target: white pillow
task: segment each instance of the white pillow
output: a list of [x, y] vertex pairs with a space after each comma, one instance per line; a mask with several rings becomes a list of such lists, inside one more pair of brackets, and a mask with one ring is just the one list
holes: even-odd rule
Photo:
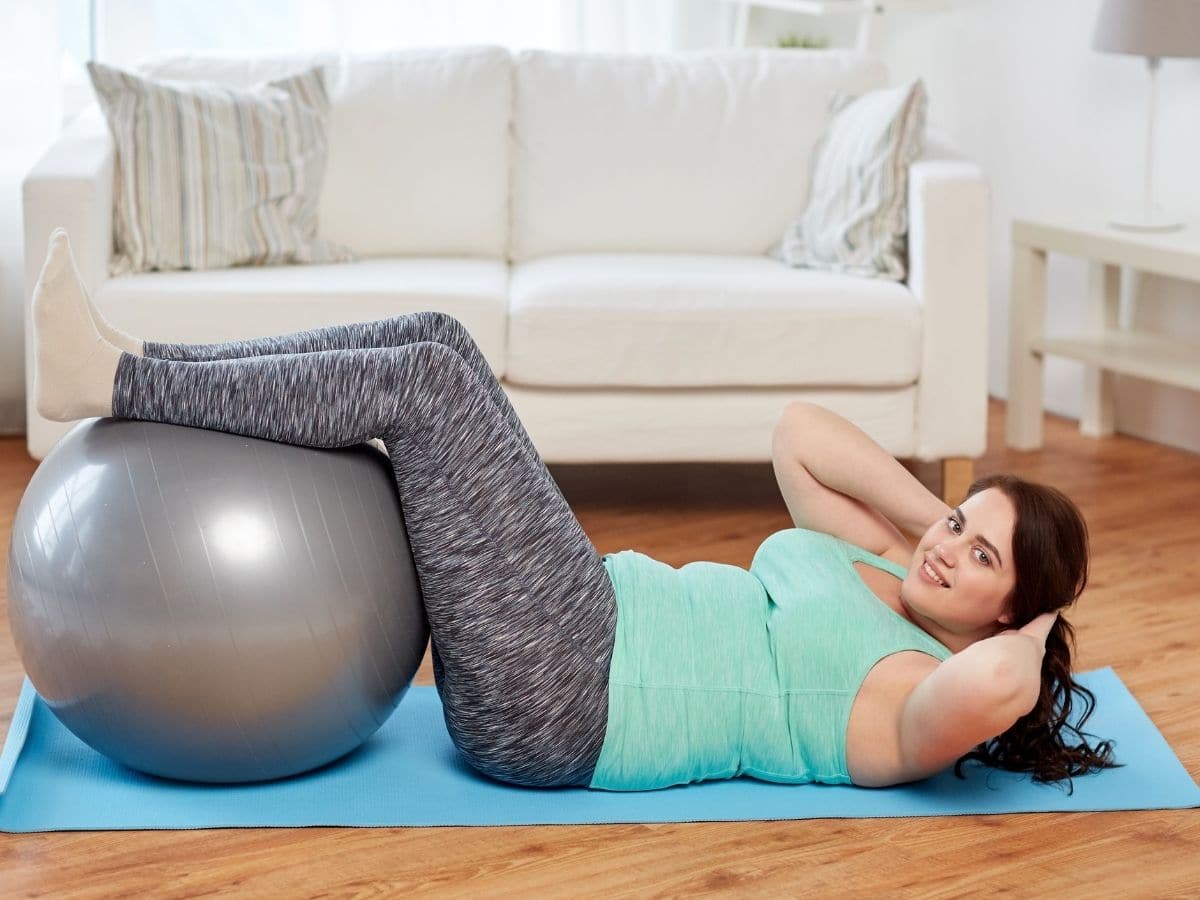
[[116, 145], [114, 188], [114, 238], [117, 254], [110, 267], [113, 274], [129, 271], [220, 268], [234, 265], [338, 261], [350, 258], [348, 252], [317, 237], [317, 214], [326, 161], [329, 106], [321, 68], [240, 90], [205, 82], [156, 81], [93, 62], [87, 66]]
[[918, 79], [905, 85], [868, 92], [858, 97], [836, 94], [830, 108], [834, 115], [815, 153], [809, 201], [804, 213], [787, 230], [772, 254], [789, 265], [901, 281], [906, 277], [907, 239], [907, 186], [909, 165], [921, 154], [928, 98], [922, 81]]

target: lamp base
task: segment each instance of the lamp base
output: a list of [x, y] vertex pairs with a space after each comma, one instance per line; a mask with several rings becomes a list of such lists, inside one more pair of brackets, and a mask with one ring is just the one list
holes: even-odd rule
[[1122, 230], [1149, 232], [1169, 232], [1184, 228], [1184, 223], [1156, 206], [1152, 208], [1126, 212], [1109, 218], [1109, 225], [1114, 228]]

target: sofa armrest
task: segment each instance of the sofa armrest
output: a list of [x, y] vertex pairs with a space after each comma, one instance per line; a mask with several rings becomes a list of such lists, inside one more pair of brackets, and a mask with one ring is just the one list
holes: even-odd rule
[[915, 456], [922, 460], [981, 456], [987, 447], [987, 388], [990, 189], [980, 167], [956, 155], [944, 141], [930, 141], [926, 154], [912, 164], [909, 171], [909, 287], [922, 306], [922, 351], [915, 412]]
[[67, 229], [76, 261], [85, 284], [92, 293], [107, 276], [107, 268], [112, 249], [114, 150], [112, 138], [98, 109], [94, 105], [74, 120], [30, 171], [23, 182], [26, 299], [30, 296], [45, 257], [49, 234], [57, 225]]
[[112, 247], [114, 152], [112, 138], [98, 108], [93, 106], [72, 122], [26, 176], [23, 183], [26, 426], [28, 450], [35, 459], [41, 459], [71, 425], [49, 421], [38, 415], [34, 403], [33, 378], [35, 361], [32, 334], [31, 302], [33, 290], [45, 259], [49, 235], [58, 225], [67, 229], [79, 271], [89, 291], [93, 293], [108, 276], [108, 263]]

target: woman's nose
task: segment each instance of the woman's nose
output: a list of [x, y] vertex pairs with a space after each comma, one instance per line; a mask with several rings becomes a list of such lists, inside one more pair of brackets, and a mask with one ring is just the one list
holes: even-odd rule
[[951, 567], [955, 566], [955, 558], [953, 553], [948, 552], [944, 544], [938, 544], [933, 549], [935, 558], [944, 564]]

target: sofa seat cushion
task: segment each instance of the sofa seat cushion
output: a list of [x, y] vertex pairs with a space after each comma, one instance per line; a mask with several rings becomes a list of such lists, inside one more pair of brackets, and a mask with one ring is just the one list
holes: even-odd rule
[[243, 267], [207, 271], [148, 273], [118, 277], [105, 281], [95, 294], [95, 303], [116, 326], [149, 341], [204, 343], [287, 333], [329, 325], [378, 319], [425, 310], [440, 310], [458, 318], [470, 332], [498, 377], [504, 373], [508, 265], [498, 260], [441, 258], [384, 258], [330, 265]]
[[638, 254], [588, 254], [548, 257], [515, 266], [512, 273], [506, 377], [511, 383], [550, 386], [897, 386], [914, 384], [919, 372], [921, 328], [919, 304], [904, 284], [788, 267], [766, 257]]

